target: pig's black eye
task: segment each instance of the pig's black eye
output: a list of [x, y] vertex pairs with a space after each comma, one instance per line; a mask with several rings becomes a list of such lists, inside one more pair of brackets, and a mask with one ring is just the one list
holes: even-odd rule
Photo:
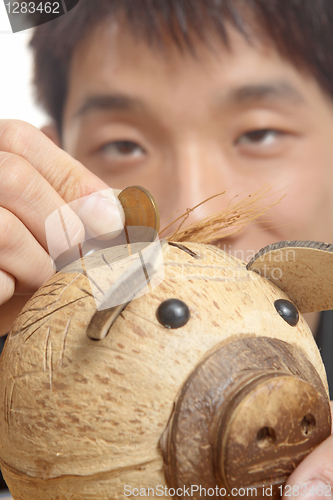
[[279, 299], [274, 302], [274, 305], [277, 311], [280, 315], [288, 324], [292, 326], [296, 326], [298, 322], [299, 318], [299, 314], [297, 308], [290, 301], [283, 299]]
[[165, 327], [174, 329], [179, 328], [185, 325], [188, 321], [190, 317], [190, 312], [188, 306], [182, 301], [178, 299], [173, 298], [164, 301], [160, 304], [156, 312], [157, 320]]

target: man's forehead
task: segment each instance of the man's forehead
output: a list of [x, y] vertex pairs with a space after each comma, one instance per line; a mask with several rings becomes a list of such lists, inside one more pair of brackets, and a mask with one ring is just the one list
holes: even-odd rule
[[[120, 26], [114, 23], [93, 32], [79, 49], [78, 55], [74, 60], [70, 81], [76, 92], [69, 92], [69, 99], [75, 102], [70, 111], [71, 119], [82, 118], [97, 113], [115, 111], [137, 113], [150, 113], [149, 105], [159, 92], [171, 94], [177, 99], [176, 94], [183, 94], [186, 100], [191, 91], [193, 96], [196, 90], [216, 109], [259, 102], [271, 102], [300, 103], [304, 102], [302, 90], [291, 74], [297, 71], [271, 47], [248, 43], [243, 36], [231, 27], [229, 35], [231, 43], [230, 50], [226, 49], [220, 39], [214, 39], [215, 46], [209, 47], [199, 44], [195, 56], [189, 52], [181, 53], [174, 46], [171, 53], [160, 51], [136, 40], [130, 30], [120, 30]], [[252, 64], [247, 63], [251, 58]]]
[[260, 50], [270, 45], [268, 40], [263, 41], [262, 36], [258, 37], [254, 34], [251, 38], [251, 42], [230, 24], [226, 23], [226, 31], [227, 43], [216, 33], [208, 33], [207, 39], [203, 40], [195, 36], [189, 36], [189, 44], [178, 45], [169, 34], [161, 35], [161, 43], [150, 41], [133, 32], [132, 28], [126, 22], [115, 19], [106, 21], [93, 28], [77, 47], [74, 52], [73, 61], [78, 60], [81, 64], [91, 56], [97, 62], [102, 59], [133, 55], [134, 59], [138, 51], [162, 62], [181, 64], [188, 60], [201, 66], [208, 59], [218, 59], [224, 54], [229, 54], [234, 48], [237, 52], [238, 46], [250, 46]]

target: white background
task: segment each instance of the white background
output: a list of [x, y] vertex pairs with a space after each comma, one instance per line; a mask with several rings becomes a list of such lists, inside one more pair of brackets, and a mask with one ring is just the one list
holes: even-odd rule
[[32, 75], [32, 58], [27, 46], [32, 34], [32, 30], [26, 30], [22, 32], [13, 34], [11, 31], [10, 25], [6, 11], [4, 1], [0, 0], [0, 119], [20, 119], [31, 123], [37, 127], [47, 124], [47, 118], [40, 108], [35, 105], [33, 97], [33, 92], [31, 83]]

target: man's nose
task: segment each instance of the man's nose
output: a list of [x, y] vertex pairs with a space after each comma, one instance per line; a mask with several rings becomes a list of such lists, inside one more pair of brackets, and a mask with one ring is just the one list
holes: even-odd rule
[[[177, 178], [177, 207], [179, 210], [179, 214], [185, 213], [187, 209], [192, 209], [202, 202], [205, 202], [192, 212], [188, 220], [189, 221], [204, 217], [208, 215], [224, 208], [229, 200], [228, 191], [231, 179], [226, 165], [226, 161], [221, 154], [219, 155], [210, 149], [208, 144], [198, 144], [198, 141], [193, 140], [179, 148], [176, 160]], [[213, 198], [207, 202], [204, 201], [226, 190], [226, 194]]]

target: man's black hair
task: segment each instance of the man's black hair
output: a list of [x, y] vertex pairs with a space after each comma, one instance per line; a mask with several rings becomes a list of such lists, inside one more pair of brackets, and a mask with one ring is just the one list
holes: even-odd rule
[[78, 6], [68, 13], [55, 20], [36, 28], [30, 44], [34, 52], [35, 64], [35, 73], [34, 82], [38, 101], [45, 109], [61, 131], [62, 116], [67, 93], [68, 77], [73, 52], [78, 45], [96, 26], [109, 20], [125, 22], [133, 34], [145, 40], [151, 46], [163, 47], [166, 41], [174, 44], [182, 51], [188, 50], [193, 52], [196, 39], [209, 44], [210, 34], [217, 33], [224, 45], [228, 47], [228, 26], [232, 24], [251, 44], [251, 36], [271, 41], [280, 54], [300, 70], [314, 77], [325, 92], [333, 97], [333, 0], [80, 0]]

